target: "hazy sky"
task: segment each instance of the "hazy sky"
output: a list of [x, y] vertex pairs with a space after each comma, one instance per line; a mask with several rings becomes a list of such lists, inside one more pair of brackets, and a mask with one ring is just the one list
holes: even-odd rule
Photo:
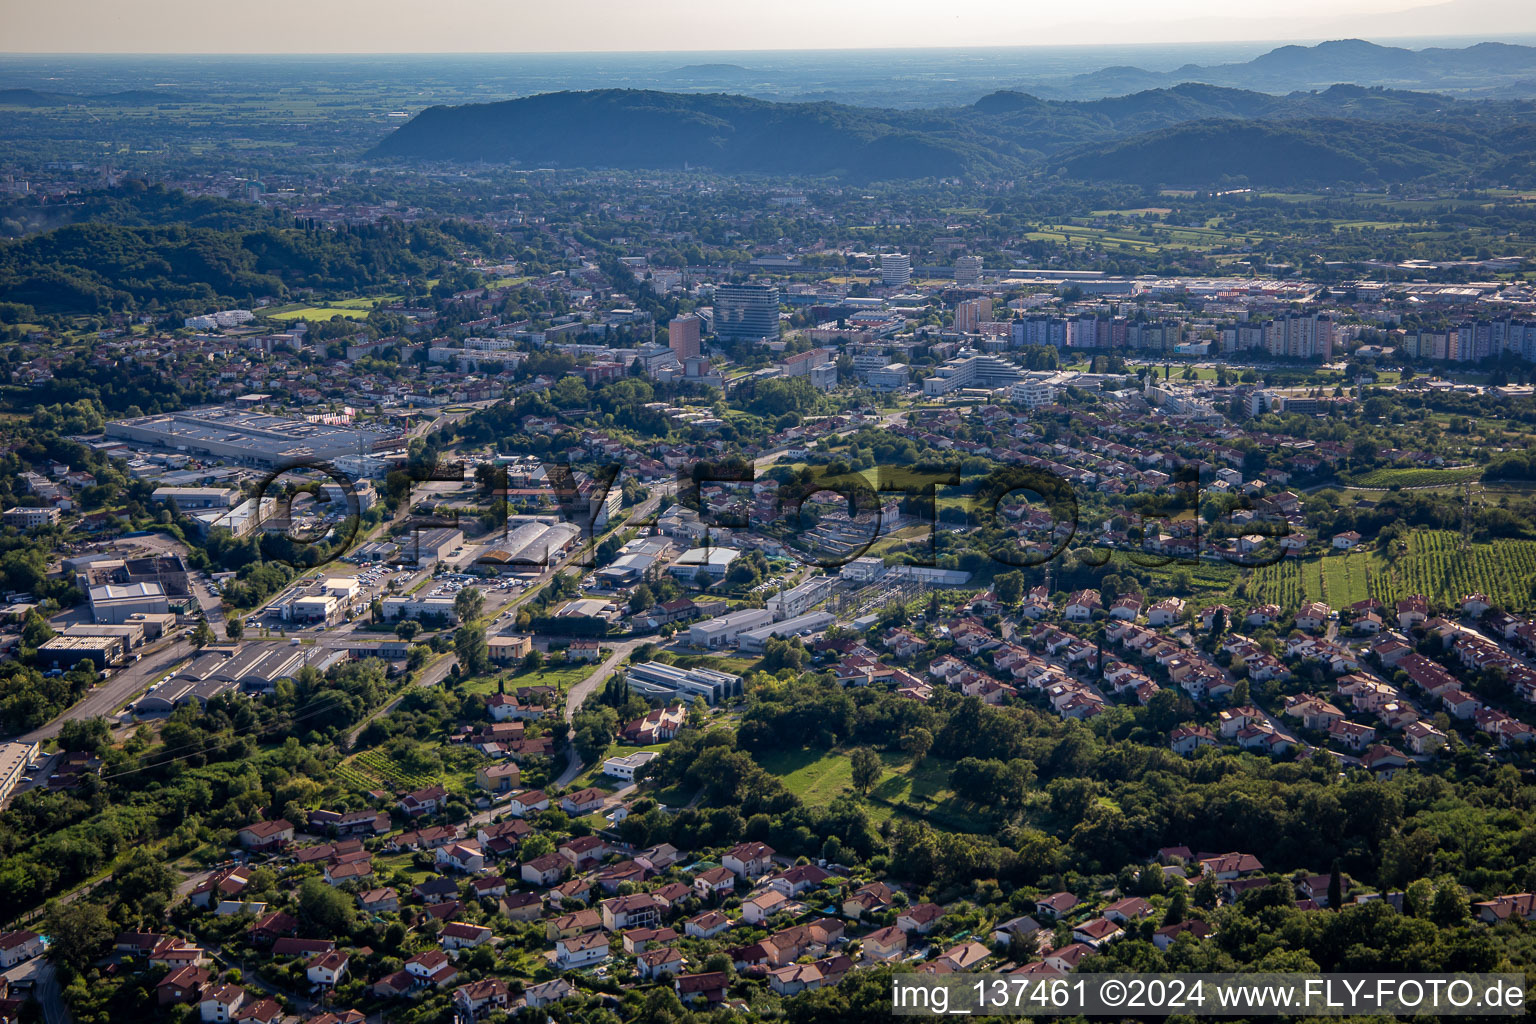
[[1465, 34], [1489, 38], [1536, 31], [1536, 0], [1149, 0], [965, 0], [951, 4], [922, 0], [415, 0], [29, 0], [0, 0], [0, 50], [13, 52], [268, 53], [303, 52], [492, 52], [779, 49], [1118, 43], [1229, 40], [1299, 40], [1359, 35], [1375, 39], [1418, 35]]

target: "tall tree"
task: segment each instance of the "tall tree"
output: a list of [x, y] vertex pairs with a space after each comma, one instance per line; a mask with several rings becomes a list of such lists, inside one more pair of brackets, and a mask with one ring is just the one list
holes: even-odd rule
[[854, 787], [862, 794], [867, 794], [868, 790], [877, 782], [883, 771], [883, 762], [874, 751], [866, 747], [861, 747], [854, 750], [850, 755], [852, 766], [852, 779]]

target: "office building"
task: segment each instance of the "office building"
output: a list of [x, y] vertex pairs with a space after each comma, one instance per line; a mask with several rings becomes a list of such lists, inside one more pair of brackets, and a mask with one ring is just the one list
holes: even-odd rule
[[904, 287], [911, 281], [911, 263], [908, 255], [896, 253], [881, 254], [881, 284], [886, 287]]
[[627, 678], [630, 689], [647, 698], [655, 697], [688, 704], [697, 696], [713, 706], [721, 700], [740, 696], [742, 692], [742, 680], [740, 676], [705, 668], [682, 669], [658, 662], [648, 662], [630, 667]]
[[836, 617], [831, 612], [815, 611], [741, 632], [736, 639], [741, 652], [747, 654], [760, 654], [765, 652], [767, 640], [823, 632], [837, 622]]
[[711, 583], [723, 578], [734, 560], [741, 555], [738, 549], [724, 547], [696, 547], [684, 552], [666, 571], [684, 581]]
[[686, 359], [699, 356], [701, 349], [701, 337], [702, 321], [697, 315], [687, 314], [670, 320], [668, 331], [668, 340], [670, 349], [680, 362]]
[[752, 340], [777, 339], [779, 335], [779, 291], [776, 286], [765, 284], [723, 284], [716, 287], [714, 296], [713, 323], [715, 334], [723, 340]]
[[61, 511], [55, 507], [29, 507], [19, 506], [4, 510], [3, 517], [3, 525], [23, 529], [28, 529], [39, 526], [56, 524], [60, 521]]
[[810, 577], [792, 588], [770, 596], [766, 602], [767, 609], [772, 613], [774, 621], [780, 621], [805, 614], [830, 596], [837, 583], [836, 577], [822, 575]]
[[976, 256], [963, 256], [956, 259], [954, 265], [954, 279], [956, 284], [960, 286], [973, 286], [980, 283], [983, 270], [983, 260]]
[[993, 355], [976, 354], [948, 360], [937, 368], [935, 375], [923, 381], [924, 394], [931, 397], [944, 395], [957, 390], [969, 388], [993, 390], [1015, 384], [1023, 378], [1023, 374], [1016, 365]]
[[741, 632], [772, 623], [774, 619], [773, 613], [766, 609], [753, 609], [749, 608], [697, 622], [689, 628], [688, 639], [690, 644], [697, 647], [712, 648], [733, 645]]
[[870, 390], [880, 393], [887, 393], [905, 391], [909, 383], [910, 368], [904, 363], [895, 363], [869, 372], [867, 376], [867, 384]]

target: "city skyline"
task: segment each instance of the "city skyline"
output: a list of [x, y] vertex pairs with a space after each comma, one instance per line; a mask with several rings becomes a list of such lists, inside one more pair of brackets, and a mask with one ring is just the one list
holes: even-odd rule
[[1368, 0], [1261, 2], [1236, 17], [1218, 0], [1171, 0], [1149, 19], [1145, 5], [1125, 0], [1088, 0], [1064, 17], [1056, 5], [982, 0], [951, 16], [935, 19], [930, 8], [911, 0], [882, 4], [878, 19], [863, 5], [786, 0], [771, 17], [693, 0], [676, 0], [641, 10], [609, 0], [582, 0], [542, 9], [477, 0], [448, 0], [431, 8], [429, 21], [412, 0], [333, 0], [321, 5], [275, 0], [261, 20], [243, 19], [237, 32], [228, 27], [238, 9], [226, 2], [165, 0], [147, 7], [102, 9], [96, 0], [63, 0], [41, 8], [6, 0], [7, 53], [485, 53], [722, 52], [782, 49], [897, 49], [1221, 42], [1293, 42], [1361, 35], [1382, 39], [1485, 36], [1502, 39], [1536, 31], [1536, 9], [1518, 0]]

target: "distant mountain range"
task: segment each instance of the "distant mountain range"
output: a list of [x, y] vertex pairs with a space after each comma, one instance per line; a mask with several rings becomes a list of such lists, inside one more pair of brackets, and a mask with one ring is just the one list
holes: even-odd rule
[[824, 103], [779, 103], [733, 95], [620, 90], [551, 93], [496, 103], [428, 108], [382, 141], [370, 156], [442, 161], [511, 163], [524, 167], [651, 169], [705, 168], [721, 172], [840, 176], [858, 181], [966, 176], [992, 178], [1055, 170], [1083, 179], [1202, 185], [1241, 179], [1274, 186], [1465, 179], [1497, 164], [1504, 179], [1535, 176], [1536, 103], [1525, 101], [1462, 101], [1435, 95], [1347, 85], [1284, 96], [1201, 84], [1184, 84], [1111, 98], [1071, 102], [1003, 90], [966, 107], [929, 110], [893, 110]]
[[1246, 62], [1212, 66], [1185, 65], [1173, 71], [1158, 72], [1132, 67], [1111, 67], [1067, 78], [1036, 81], [1020, 87], [1035, 94], [1062, 98], [1094, 98], [1194, 82], [1282, 94], [1324, 88], [1341, 82], [1471, 96], [1531, 95], [1536, 83], [1536, 47], [1486, 41], [1463, 48], [1432, 48], [1421, 50], [1384, 46], [1358, 39], [1345, 39], [1309, 46], [1285, 45]]

